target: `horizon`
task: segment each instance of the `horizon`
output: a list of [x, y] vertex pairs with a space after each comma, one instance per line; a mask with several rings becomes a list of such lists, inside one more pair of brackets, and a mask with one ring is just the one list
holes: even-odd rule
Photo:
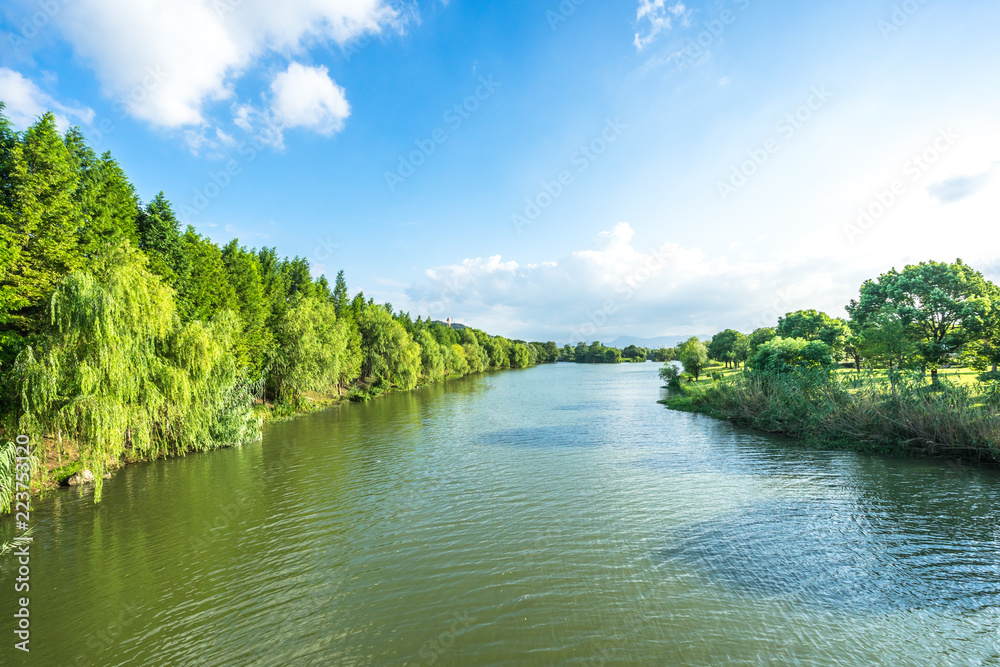
[[44, 4], [15, 0], [0, 9], [6, 39], [0, 45], [0, 98], [19, 131], [48, 109], [56, 113], [62, 129], [78, 124], [97, 152], [112, 151], [146, 202], [163, 190], [182, 221], [221, 244], [233, 238], [250, 247], [275, 246], [281, 255], [306, 257], [315, 276], [345, 270], [350, 289], [418, 316], [447, 317], [511, 338], [565, 342], [700, 335], [713, 331], [773, 326], [785, 312], [814, 308], [839, 318], [865, 279], [918, 262], [962, 260], [996, 282], [1000, 264], [988, 241], [1000, 195], [995, 173], [1000, 154], [1000, 135], [994, 127], [1000, 92], [981, 83], [1000, 61], [990, 33], [1000, 8], [984, 1], [953, 6], [924, 2], [762, 6], [749, 0], [715, 3], [614, 2], [609, 4], [536, 2], [498, 12], [457, 3], [291, 2], [279, 8], [235, 0], [209, 7], [195, 0], [172, 3], [171, 19], [158, 21], [115, 0]]

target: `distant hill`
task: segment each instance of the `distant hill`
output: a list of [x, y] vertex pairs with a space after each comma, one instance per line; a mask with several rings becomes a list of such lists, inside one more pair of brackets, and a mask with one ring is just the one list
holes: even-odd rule
[[[608, 346], [623, 349], [631, 345], [635, 345], [639, 347], [654, 349], [665, 347], [673, 347], [687, 340], [691, 336], [663, 336], [652, 338], [642, 338], [631, 336], [620, 336], [611, 342], [604, 344]], [[698, 336], [704, 340], [709, 336]]]

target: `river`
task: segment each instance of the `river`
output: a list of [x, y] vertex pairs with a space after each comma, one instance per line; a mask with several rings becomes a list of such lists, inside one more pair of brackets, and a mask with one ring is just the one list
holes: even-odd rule
[[31, 654], [13, 651], [13, 561], [4, 562], [0, 654], [8, 664], [181, 665], [476, 665], [627, 664], [963, 665], [1000, 663], [1000, 473], [932, 460], [909, 460], [816, 450], [659, 405], [658, 363], [606, 366], [563, 364], [470, 377], [267, 426], [263, 443], [128, 467], [107, 482], [99, 506], [88, 491], [60, 490], [34, 502], [35, 541], [31, 551]]

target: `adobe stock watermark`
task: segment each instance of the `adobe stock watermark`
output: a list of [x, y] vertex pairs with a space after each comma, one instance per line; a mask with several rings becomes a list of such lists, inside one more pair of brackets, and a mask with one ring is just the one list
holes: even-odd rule
[[732, 168], [729, 180], [717, 182], [717, 189], [723, 202], [727, 202], [735, 194], [749, 183], [780, 149], [783, 141], [791, 140], [834, 95], [824, 85], [812, 87], [809, 96], [804, 103], [778, 120], [775, 127], [781, 138], [769, 137], [761, 146], [748, 150], [747, 159]]
[[949, 126], [938, 130], [937, 136], [929, 147], [907, 159], [901, 167], [902, 177], [895, 179], [884, 189], [877, 189], [868, 204], [858, 208], [858, 217], [854, 223], [845, 224], [843, 228], [849, 243], [853, 245], [892, 209], [909, 191], [908, 183], [917, 183], [927, 174], [938, 160], [953, 147], [961, 137], [955, 129]]
[[551, 29], [555, 31], [559, 25], [566, 22], [587, 0], [562, 0], [555, 10], [550, 9], [545, 11], [545, 17]]
[[576, 175], [584, 173], [595, 162], [606, 153], [610, 146], [617, 142], [629, 126], [621, 121], [620, 116], [613, 119], [607, 119], [601, 132], [586, 144], [581, 146], [570, 155], [569, 162], [572, 169], [561, 170], [552, 181], [543, 181], [537, 194], [525, 199], [524, 210], [511, 214], [511, 221], [518, 233], [522, 232], [524, 228], [532, 224], [563, 195], [575, 181]]
[[391, 193], [395, 192], [397, 188], [416, 173], [438, 149], [442, 145], [448, 141], [452, 133], [456, 132], [502, 85], [490, 75], [487, 77], [479, 76], [479, 84], [472, 93], [459, 103], [455, 104], [443, 113], [442, 119], [446, 126], [435, 128], [428, 137], [414, 141], [415, 149], [404, 155], [399, 155], [396, 170], [384, 172], [384, 178]]
[[24, 16], [18, 24], [19, 34], [12, 32], [8, 34], [8, 39], [13, 49], [17, 51], [29, 41], [35, 37], [52, 22], [64, 6], [68, 4], [71, 0], [36, 0], [35, 5], [39, 8], [29, 16]]
[[345, 62], [349, 63], [354, 56], [360, 53], [370, 45], [373, 40], [371, 33], [366, 32], [358, 38], [350, 41], [342, 47]]
[[233, 12], [243, 4], [244, 0], [211, 0], [210, 4], [219, 19], [225, 19], [227, 15]]
[[469, 613], [465, 611], [462, 615], [454, 614], [454, 619], [450, 626], [436, 637], [423, 645], [419, 652], [420, 659], [430, 665], [434, 665], [454, 644], [457, 638], [466, 633], [475, 622], [476, 618], [470, 618]]
[[85, 653], [79, 653], [72, 664], [76, 667], [91, 667], [95, 665], [106, 664], [101, 662], [102, 656], [113, 648], [120, 640], [124, 631], [139, 617], [140, 608], [137, 603], [131, 602], [122, 607], [116, 620], [103, 629], [86, 638], [85, 645], [92, 653], [93, 658], [98, 662], [92, 661], [90, 656]]
[[[687, 39], [682, 49], [670, 58], [677, 62], [677, 70], [682, 71], [700, 62], [706, 56], [707, 52], [724, 34], [729, 26], [735, 24], [739, 16], [737, 12], [727, 7], [720, 10], [716, 17], [702, 23], [703, 29], [696, 35]], [[734, 0], [732, 4], [740, 13], [746, 11], [750, 6], [752, 0]]]
[[901, 3], [892, 6], [892, 12], [888, 20], [879, 20], [878, 24], [878, 28], [882, 35], [884, 40], [889, 40], [891, 36], [902, 29], [920, 10], [930, 0], [905, 0]]
[[795, 286], [788, 286], [783, 289], [776, 290], [769, 304], [760, 311], [758, 315], [750, 319], [743, 331], [749, 334], [758, 329], [777, 326], [778, 320], [792, 310], [794, 302], [794, 295], [796, 290]]
[[266, 127], [258, 134], [252, 134], [249, 140], [239, 141], [235, 147], [240, 159], [230, 158], [222, 169], [211, 171], [203, 185], [195, 187], [189, 204], [182, 203], [178, 207], [178, 213], [182, 219], [190, 219], [200, 214], [232, 184], [235, 178], [242, 174], [245, 166], [250, 163], [282, 134], [284, 126], [268, 118]]
[[645, 264], [617, 282], [614, 287], [615, 297], [604, 300], [599, 308], [586, 312], [587, 321], [571, 329], [567, 343], [572, 345], [581, 341], [585, 341], [597, 334], [599, 329], [607, 324], [612, 316], [618, 312], [621, 306], [633, 298], [637, 290], [666, 267], [669, 259], [662, 247], [653, 250]]

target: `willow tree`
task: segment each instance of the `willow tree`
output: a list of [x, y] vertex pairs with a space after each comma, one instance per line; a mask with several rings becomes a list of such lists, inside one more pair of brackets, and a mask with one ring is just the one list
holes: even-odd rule
[[414, 342], [402, 325], [395, 321], [383, 306], [367, 306], [358, 319], [358, 329], [361, 335], [362, 362], [361, 367], [361, 377], [370, 382], [384, 381], [404, 389], [410, 389], [416, 386], [420, 374], [421, 364], [421, 353], [420, 346]]
[[426, 329], [417, 329], [415, 337], [415, 341], [420, 345], [421, 351], [422, 375], [428, 382], [437, 382], [444, 378], [446, 372], [445, 363], [445, 357], [442, 351], [442, 347]]
[[182, 325], [177, 317], [173, 292], [147, 269], [145, 256], [127, 246], [120, 246], [95, 259], [87, 271], [72, 272], [57, 287], [50, 301], [49, 320], [36, 347], [27, 347], [17, 358], [15, 373], [20, 402], [20, 428], [40, 442], [49, 433], [61, 444], [66, 437], [76, 441], [82, 464], [93, 471], [97, 480], [96, 499], [100, 500], [102, 473], [124, 458], [144, 458], [249, 441], [258, 437], [258, 425], [251, 412], [251, 390], [242, 383], [230, 347], [236, 323], [232, 314], [221, 314], [213, 324], [194, 322]]
[[325, 391], [337, 384], [341, 377], [341, 364], [344, 359], [347, 341], [343, 325], [339, 325], [332, 302], [311, 296], [303, 296], [299, 294], [285, 313], [277, 334], [279, 349], [275, 366], [272, 370], [278, 398], [296, 400], [304, 391]]
[[446, 370], [447, 374], [451, 376], [460, 377], [469, 373], [471, 369], [464, 346], [456, 344], [442, 346]]
[[481, 346], [475, 334], [469, 328], [461, 331], [461, 346], [468, 369], [466, 372], [476, 373], [481, 372], [487, 368], [489, 363], [488, 354]]

